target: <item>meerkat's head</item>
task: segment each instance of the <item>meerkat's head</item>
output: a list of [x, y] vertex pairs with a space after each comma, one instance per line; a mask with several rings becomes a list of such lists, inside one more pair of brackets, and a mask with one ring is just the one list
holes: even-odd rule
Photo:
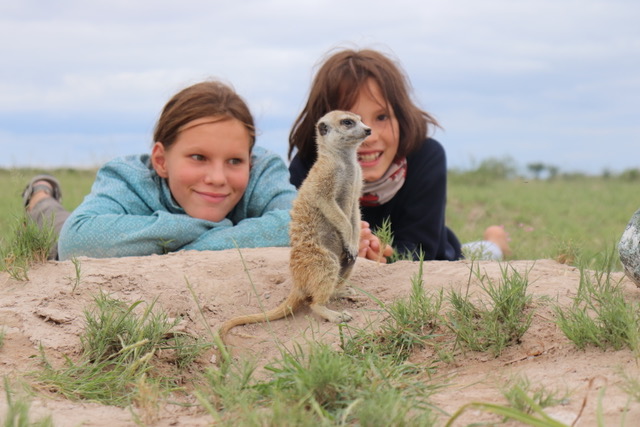
[[371, 134], [371, 129], [362, 122], [360, 116], [350, 112], [335, 110], [326, 114], [317, 122], [316, 127], [318, 136], [317, 143], [319, 144], [357, 147], [367, 136]]

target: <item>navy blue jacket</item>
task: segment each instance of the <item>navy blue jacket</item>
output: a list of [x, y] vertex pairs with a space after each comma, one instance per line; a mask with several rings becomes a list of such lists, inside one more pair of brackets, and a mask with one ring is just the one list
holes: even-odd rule
[[[374, 231], [381, 226], [384, 219], [390, 218], [394, 240], [393, 245], [400, 253], [413, 253], [416, 258], [419, 250], [423, 251], [425, 260], [457, 260], [462, 258], [460, 241], [445, 224], [446, 187], [447, 177], [445, 151], [439, 142], [428, 137], [418, 149], [407, 156], [407, 172], [405, 184], [390, 201], [380, 206], [361, 208], [363, 220], [367, 221]], [[292, 184], [299, 187], [312, 165], [302, 163], [299, 157], [295, 156], [289, 166]]]

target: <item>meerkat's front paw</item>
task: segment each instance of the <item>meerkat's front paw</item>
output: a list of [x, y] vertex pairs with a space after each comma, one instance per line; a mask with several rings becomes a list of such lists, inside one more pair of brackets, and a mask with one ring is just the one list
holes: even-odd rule
[[356, 261], [358, 254], [358, 250], [357, 246], [354, 251], [352, 248], [344, 247], [343, 247], [341, 264], [346, 265], [352, 265]]

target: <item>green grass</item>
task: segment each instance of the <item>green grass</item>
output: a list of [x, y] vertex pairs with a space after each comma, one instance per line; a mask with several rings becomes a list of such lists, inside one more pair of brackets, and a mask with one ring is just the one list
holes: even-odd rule
[[588, 259], [617, 243], [633, 213], [638, 209], [637, 189], [638, 182], [617, 178], [583, 177], [579, 179], [525, 180], [521, 178], [508, 179], [497, 179], [474, 182], [472, 173], [462, 174], [450, 174], [448, 193], [447, 222], [462, 242], [480, 240], [485, 228], [493, 224], [504, 225], [511, 237], [512, 259], [555, 259], [567, 251], [577, 251], [582, 258]]

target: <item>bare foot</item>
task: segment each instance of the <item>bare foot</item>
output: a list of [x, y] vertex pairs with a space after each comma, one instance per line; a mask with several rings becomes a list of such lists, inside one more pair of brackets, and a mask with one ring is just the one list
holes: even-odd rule
[[509, 241], [509, 234], [505, 231], [503, 226], [493, 225], [487, 228], [484, 233], [484, 239], [493, 243], [497, 245], [501, 250], [504, 256], [508, 256], [511, 255], [511, 250], [508, 243]]
[[[39, 190], [34, 192], [29, 201], [29, 205], [26, 207], [27, 211], [31, 211], [32, 207], [36, 206], [39, 201], [48, 197], [51, 197], [51, 194], [44, 190]], [[34, 185], [42, 185], [46, 186], [51, 189], [51, 192], [53, 192], [53, 188], [49, 182], [45, 180], [35, 181]]]

